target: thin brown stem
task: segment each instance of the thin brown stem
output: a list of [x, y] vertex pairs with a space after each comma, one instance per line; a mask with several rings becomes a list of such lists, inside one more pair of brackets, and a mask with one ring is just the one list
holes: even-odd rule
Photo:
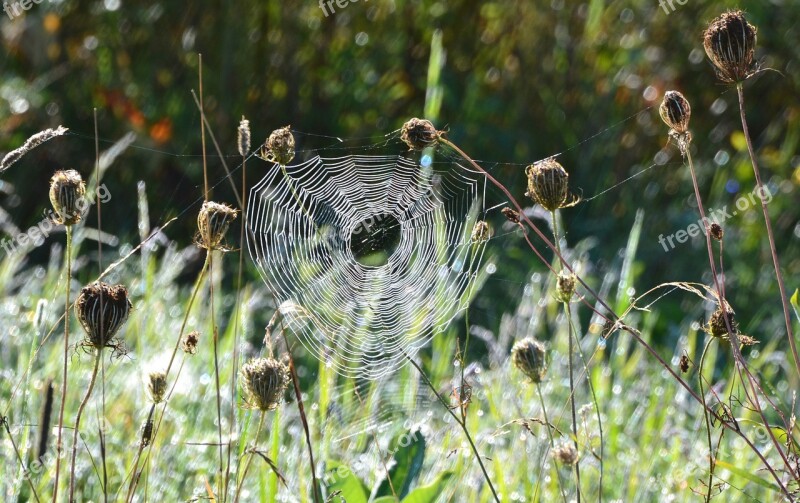
[[58, 491], [59, 487], [60, 466], [63, 449], [63, 426], [64, 414], [67, 392], [68, 377], [67, 372], [68, 367], [69, 337], [70, 319], [69, 310], [71, 305], [70, 301], [72, 241], [72, 226], [67, 225], [66, 228], [66, 249], [65, 253], [66, 267], [66, 276], [64, 324], [65, 324], [64, 343], [63, 378], [57, 437], [57, 450], [53, 496], [53, 503], [57, 502]]
[[241, 477], [238, 482], [237, 485], [233, 502], [238, 503], [240, 497], [240, 493], [243, 486], [253, 458], [259, 435], [262, 430], [266, 415], [265, 411], [261, 411], [261, 415], [253, 441], [253, 445], [250, 450], [248, 458], [245, 463]]
[[[698, 372], [698, 377], [701, 397], [705, 406], [703, 410], [706, 427], [708, 445], [709, 449], [709, 477], [707, 485], [706, 503], [710, 502], [712, 496], [713, 478], [716, 465], [713, 450], [713, 446], [711, 434], [711, 424], [708, 413], [703, 382], [704, 378], [703, 373], [705, 358], [708, 350], [714, 339], [710, 336], [704, 347], [700, 360]], [[713, 364], [712, 366], [712, 381], [713, 379]]]
[[76, 416], [74, 427], [72, 448], [70, 470], [69, 497], [70, 503], [74, 501], [76, 459], [80, 422], [83, 412], [91, 396], [96, 380], [102, 356], [102, 348], [95, 348], [95, 354], [94, 366], [90, 378], [89, 384], [85, 395], [79, 406]]
[[[551, 452], [555, 447], [554, 438], [551, 429], [551, 425], [547, 413], [544, 399], [540, 383], [535, 383], [542, 410], [549, 441], [549, 448]], [[556, 466], [556, 474], [560, 492], [565, 503], [567, 503], [567, 497], [563, 485], [560, 472]], [[535, 493], [538, 493], [538, 489], [541, 481], [541, 474], [547, 459], [547, 451], [542, 460], [542, 468], [540, 471], [540, 475], [536, 483]]]
[[8, 421], [8, 418], [2, 417], [0, 421], [3, 425], [7, 433], [9, 441], [10, 441], [18, 461], [23, 472], [23, 476], [27, 481], [30, 487], [32, 493], [37, 503], [41, 502], [40, 500], [32, 480], [29, 473], [28, 473], [21, 455], [13, 438]]

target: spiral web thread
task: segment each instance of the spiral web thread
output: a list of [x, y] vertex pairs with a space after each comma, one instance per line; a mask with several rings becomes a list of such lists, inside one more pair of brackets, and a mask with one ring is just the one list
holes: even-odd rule
[[[274, 164], [260, 183], [251, 189], [248, 205], [248, 241], [250, 252], [265, 282], [277, 294], [284, 328], [297, 335], [307, 350], [343, 376], [376, 380], [400, 367], [436, 334], [442, 332], [461, 309], [466, 308], [466, 292], [476, 275], [484, 247], [471, 241], [472, 228], [483, 211], [486, 184], [484, 176], [456, 163], [422, 167], [417, 156], [347, 156], [334, 158], [315, 157], [299, 164], [284, 167]], [[385, 263], [362, 263], [353, 249], [374, 246], [380, 249], [385, 243], [382, 235], [398, 233], [396, 248], [386, 250]]]

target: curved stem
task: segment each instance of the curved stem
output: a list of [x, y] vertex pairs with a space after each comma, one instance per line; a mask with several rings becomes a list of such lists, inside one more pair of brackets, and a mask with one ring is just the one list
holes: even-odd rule
[[91, 375], [89, 384], [85, 395], [79, 406], [76, 417], [74, 427], [70, 470], [69, 499], [70, 503], [74, 501], [75, 477], [75, 468], [80, 422], [84, 409], [87, 404], [93, 390], [95, 384], [102, 355], [102, 351], [99, 347], [95, 349], [96, 354], [93, 369]]
[[[715, 460], [713, 450], [713, 444], [711, 436], [711, 422], [708, 414], [704, 388], [703, 383], [704, 378], [703, 375], [704, 363], [707, 352], [714, 339], [710, 336], [704, 347], [700, 360], [698, 372], [698, 378], [700, 390], [700, 395], [705, 406], [703, 410], [706, 427], [707, 438], [709, 449], [709, 477], [707, 486], [706, 503], [710, 502], [712, 494], [713, 478], [715, 467]], [[713, 379], [713, 365], [712, 367], [712, 381]]]
[[253, 441], [253, 445], [249, 453], [248, 459], [246, 461], [243, 470], [242, 475], [237, 484], [234, 499], [234, 503], [238, 503], [240, 497], [240, 493], [247, 475], [250, 466], [253, 458], [259, 435], [263, 427], [266, 415], [265, 411], [261, 411], [261, 415]]
[[[552, 451], [555, 447], [554, 438], [552, 434], [550, 422], [547, 415], [545, 403], [540, 383], [535, 383], [542, 410], [545, 423], [545, 427], [547, 431], [550, 444], [550, 450]], [[557, 479], [560, 491], [565, 503], [568, 501], [563, 485], [560, 472], [556, 466], [556, 471]], [[536, 501], [535, 497], [539, 487], [539, 483], [541, 482], [541, 469], [540, 471], [540, 476], [537, 482], [536, 489], [535, 487], [534, 501]], [[542, 469], [547, 457], [547, 452], [542, 461]]]
[[57, 500], [59, 486], [60, 464], [63, 450], [63, 439], [62, 435], [64, 414], [67, 391], [68, 377], [67, 373], [68, 365], [69, 336], [70, 320], [69, 312], [70, 304], [71, 270], [72, 242], [72, 226], [67, 225], [66, 228], [66, 248], [65, 255], [67, 271], [66, 276], [64, 324], [65, 322], [64, 345], [63, 379], [59, 417], [57, 439], [57, 450], [54, 487], [53, 496], [53, 503], [57, 503]]

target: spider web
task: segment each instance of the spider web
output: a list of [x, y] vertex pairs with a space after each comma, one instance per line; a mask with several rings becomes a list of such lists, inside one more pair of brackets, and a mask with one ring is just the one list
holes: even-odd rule
[[466, 292], [475, 278], [485, 246], [471, 242], [472, 228], [484, 209], [485, 181], [483, 175], [452, 162], [434, 167], [428, 154], [420, 156], [375, 156], [353, 155], [331, 158], [316, 156], [299, 164], [283, 167], [274, 163], [260, 183], [251, 189], [248, 205], [248, 245], [252, 257], [266, 283], [277, 296], [285, 329], [297, 335], [307, 350], [341, 375], [375, 380], [399, 368], [436, 334], [442, 332], [461, 309], [467, 306]]

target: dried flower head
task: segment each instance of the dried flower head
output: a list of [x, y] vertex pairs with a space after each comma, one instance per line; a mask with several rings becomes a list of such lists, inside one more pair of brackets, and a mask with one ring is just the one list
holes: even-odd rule
[[711, 316], [705, 329], [708, 334], [714, 337], [727, 338], [728, 336], [728, 327], [725, 318], [726, 313], [732, 330], [736, 334], [738, 334], [738, 323], [735, 319], [733, 309], [728, 308], [725, 313], [721, 307], [719, 307]]
[[576, 276], [566, 270], [562, 270], [557, 276], [556, 297], [559, 301], [566, 303], [570, 302], [575, 292], [577, 284]]
[[547, 371], [546, 354], [546, 350], [544, 344], [532, 338], [528, 337], [515, 343], [511, 351], [513, 364], [534, 383], [540, 383]]
[[181, 341], [181, 347], [184, 352], [188, 354], [192, 355], [196, 354], [197, 350], [197, 346], [199, 341], [199, 332], [193, 331], [184, 336]]
[[230, 224], [236, 218], [238, 211], [230, 206], [206, 200], [203, 204], [197, 220], [199, 234], [197, 240], [197, 244], [201, 247], [210, 250], [226, 250], [222, 243]]
[[683, 354], [680, 359], [680, 363], [679, 364], [681, 372], [684, 373], [688, 372], [690, 364], [688, 356], [685, 354]]
[[476, 222], [473, 228], [471, 235], [471, 241], [478, 244], [483, 243], [489, 240], [491, 234], [491, 230], [487, 222], [481, 220]]
[[754, 57], [757, 37], [757, 29], [752, 25], [748, 23], [742, 11], [737, 10], [725, 13], [713, 20], [703, 34], [703, 43], [707, 55], [715, 67], [719, 79], [727, 83], [738, 83], [745, 80], [755, 73]]
[[513, 209], [508, 207], [504, 207], [501, 212], [509, 222], [517, 224], [520, 222], [520, 213]]
[[724, 231], [722, 227], [717, 223], [712, 223], [709, 230], [711, 236], [718, 241], [722, 241], [724, 235]]
[[536, 163], [527, 167], [526, 172], [528, 183], [528, 190], [526, 194], [535, 202], [549, 211], [553, 211], [576, 205], [579, 200], [569, 194], [569, 175], [562, 165], [554, 159], [550, 158]]
[[429, 120], [413, 118], [403, 124], [401, 131], [401, 140], [409, 146], [409, 150], [420, 151], [427, 147], [435, 145], [439, 138], [439, 133]]
[[120, 344], [114, 342], [113, 338], [126, 321], [132, 308], [127, 289], [122, 285], [111, 286], [103, 282], [95, 282], [82, 288], [75, 304], [76, 316], [87, 335], [84, 344], [99, 350], [105, 347], [111, 347], [116, 350], [120, 349]]
[[242, 157], [246, 157], [249, 153], [251, 148], [251, 136], [249, 122], [243, 115], [237, 130], [237, 144], [239, 153]]
[[240, 371], [240, 376], [245, 396], [245, 400], [248, 407], [265, 411], [274, 409], [280, 405], [290, 377], [286, 365], [273, 358], [257, 358], [243, 365]]
[[82, 210], [81, 206], [85, 196], [86, 191], [85, 184], [78, 172], [74, 170], [63, 170], [55, 172], [50, 182], [49, 197], [55, 212], [55, 219], [56, 223], [64, 225], [73, 225], [79, 222], [82, 217]]
[[161, 403], [164, 399], [167, 389], [167, 378], [165, 372], [150, 372], [148, 375], [145, 383], [148, 395], [153, 403], [156, 404]]
[[691, 115], [691, 108], [688, 101], [679, 91], [667, 91], [659, 108], [660, 115], [665, 124], [673, 131], [677, 134], [684, 134], [688, 132], [688, 128]]
[[552, 454], [555, 460], [564, 465], [568, 466], [572, 466], [576, 464], [579, 458], [579, 453], [572, 442], [566, 442], [553, 448]]
[[270, 135], [261, 150], [261, 157], [266, 160], [280, 164], [285, 166], [294, 159], [295, 153], [295, 139], [291, 132], [290, 125], [274, 130]]
[[152, 417], [149, 417], [143, 424], [141, 428], [141, 447], [147, 447], [150, 443], [152, 439], [154, 424]]

